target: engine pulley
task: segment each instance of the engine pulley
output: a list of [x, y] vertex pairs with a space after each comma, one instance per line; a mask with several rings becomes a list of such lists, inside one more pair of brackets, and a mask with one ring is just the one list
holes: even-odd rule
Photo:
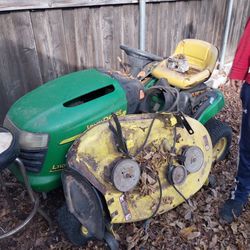
[[187, 171], [185, 167], [180, 165], [178, 166], [169, 166], [167, 177], [168, 178], [168, 182], [172, 185], [179, 185], [184, 183], [187, 177]]
[[111, 176], [113, 184], [116, 188], [118, 190], [122, 192], [126, 192], [131, 190], [138, 184], [140, 177], [141, 172], [139, 164], [135, 161], [130, 159], [124, 159], [120, 161], [113, 167]]
[[191, 146], [191, 147], [186, 148], [183, 153], [185, 159], [183, 163], [183, 164], [188, 171], [188, 172], [193, 173], [199, 171], [203, 165], [204, 161], [204, 156], [203, 152], [199, 147], [195, 146]]

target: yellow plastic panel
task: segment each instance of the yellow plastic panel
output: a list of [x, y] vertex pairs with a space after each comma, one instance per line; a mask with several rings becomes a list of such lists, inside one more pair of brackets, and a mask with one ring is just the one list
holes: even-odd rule
[[[194, 70], [190, 72], [190, 69], [188, 72], [184, 73], [180, 73], [173, 70], [168, 69], [166, 65], [167, 61], [168, 60], [163, 60], [165, 61], [160, 62], [158, 66], [153, 70], [152, 75], [157, 78], [159, 79], [163, 78], [167, 80], [168, 81], [170, 85], [183, 89], [187, 89], [194, 86], [210, 76], [210, 72], [207, 69], [202, 71]], [[192, 72], [195, 71], [195, 73]]]
[[186, 89], [194, 86], [201, 82], [207, 80], [210, 76], [215, 66], [218, 55], [218, 51], [216, 47], [211, 44], [204, 41], [193, 39], [185, 39], [179, 43], [173, 55], [182, 54], [186, 57], [190, 66], [190, 70], [185, 73], [181, 73], [168, 69], [166, 64], [167, 60], [161, 62], [153, 69], [152, 74], [155, 77], [159, 79], [162, 78], [166, 79], [171, 85], [178, 87], [182, 89]]
[[174, 55], [180, 54], [184, 54], [186, 56], [191, 67], [203, 70], [207, 68], [211, 72], [213, 71], [218, 55], [218, 50], [216, 47], [209, 43], [201, 40], [195, 39], [185, 39], [179, 43], [174, 53]]

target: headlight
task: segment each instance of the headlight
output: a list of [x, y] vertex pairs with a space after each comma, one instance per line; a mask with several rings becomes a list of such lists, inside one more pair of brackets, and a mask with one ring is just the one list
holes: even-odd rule
[[23, 131], [16, 127], [10, 119], [9, 119], [7, 115], [5, 119], [3, 125], [8, 129], [14, 134], [15, 134], [18, 139], [19, 144], [21, 149], [28, 150], [32, 150], [44, 148], [47, 148], [49, 139], [49, 135], [48, 134], [38, 133], [34, 133]]
[[42, 148], [46, 148], [48, 144], [48, 138], [49, 138], [48, 134], [33, 133], [22, 131], [21, 130], [19, 137], [19, 143], [21, 148], [24, 149], [29, 150]]

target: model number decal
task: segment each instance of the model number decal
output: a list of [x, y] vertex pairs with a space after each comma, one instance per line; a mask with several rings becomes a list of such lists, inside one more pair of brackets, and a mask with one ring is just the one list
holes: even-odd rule
[[[108, 120], [111, 119], [112, 115], [110, 115], [103, 118], [103, 119], [93, 124], [88, 125], [87, 128], [88, 129], [100, 123]], [[118, 116], [124, 116], [126, 115], [126, 111], [122, 110], [118, 110], [118, 111], [114, 113]]]
[[[78, 137], [80, 137], [81, 134], [76, 134], [78, 135], [75, 135], [69, 138], [62, 140], [59, 144], [61, 145], [71, 142], [75, 141]], [[109, 120], [111, 117], [111, 115], [104, 117], [103, 119], [93, 124], [87, 125], [87, 128], [85, 129], [88, 129], [102, 122]], [[126, 115], [126, 111], [122, 110], [117, 110], [119, 111], [115, 112], [117, 116], [122, 116]]]
[[50, 171], [50, 172], [54, 172], [62, 170], [66, 167], [66, 164], [56, 164], [58, 165], [53, 165]]

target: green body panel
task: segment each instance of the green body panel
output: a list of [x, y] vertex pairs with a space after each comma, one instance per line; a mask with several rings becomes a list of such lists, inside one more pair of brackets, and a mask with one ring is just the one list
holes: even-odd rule
[[218, 113], [219, 113], [224, 106], [225, 104], [225, 100], [223, 95], [221, 91], [217, 90], [216, 89], [217, 94], [217, 98], [214, 101], [209, 104], [211, 105], [207, 107], [201, 115], [198, 120], [203, 124], [204, 124], [210, 119], [216, 115]]
[[[61, 182], [60, 170], [65, 166], [65, 156], [70, 146], [74, 140], [74, 136], [79, 134], [86, 130], [87, 126], [96, 123], [108, 116], [113, 112], [126, 113], [127, 107], [126, 95], [121, 85], [114, 79], [94, 69], [90, 69], [69, 74], [49, 82], [43, 85], [22, 97], [12, 106], [7, 115], [17, 128], [24, 131], [45, 133], [49, 134], [49, 138], [48, 149], [42, 169], [39, 173], [28, 172], [30, 182], [33, 189], [37, 191], [47, 192], [59, 186]], [[65, 107], [63, 104], [68, 101], [95, 90], [109, 85], [113, 85], [114, 91], [88, 102], [72, 107]], [[20, 172], [13, 166], [12, 170], [20, 180]], [[66, 138], [71, 142], [65, 142], [61, 144]]]
[[150, 78], [144, 85], [145, 89], [147, 89], [153, 86], [154, 86], [154, 84], [160, 79], [154, 78]]
[[[217, 98], [211, 103], [209, 107], [206, 108], [198, 119], [203, 125], [210, 119], [215, 116], [215, 115], [221, 111], [225, 104], [225, 100], [223, 95], [221, 91], [217, 90], [215, 90], [217, 94]], [[144, 86], [146, 90], [147, 89], [153, 86], [159, 80], [155, 78], [151, 78]], [[157, 100], [158, 102], [160, 101], [158, 100]]]

